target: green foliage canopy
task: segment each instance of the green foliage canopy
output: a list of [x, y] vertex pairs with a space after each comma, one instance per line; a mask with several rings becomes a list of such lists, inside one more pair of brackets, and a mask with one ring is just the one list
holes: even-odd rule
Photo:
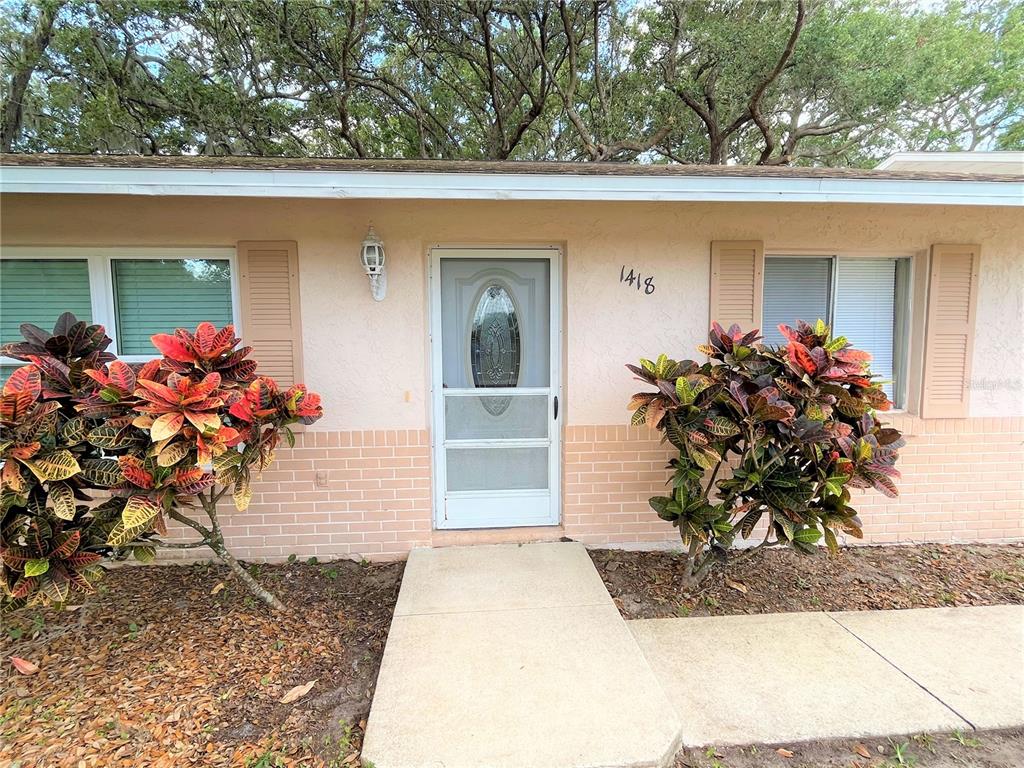
[[596, 3], [580, 0], [382, 1], [295, 0], [147, 0], [0, 0], [1, 147], [6, 151], [218, 154], [852, 165], [870, 165], [894, 150], [1024, 148], [1024, 8], [1011, 0], [955, 0], [920, 6], [900, 0], [714, 0], [706, 2]]

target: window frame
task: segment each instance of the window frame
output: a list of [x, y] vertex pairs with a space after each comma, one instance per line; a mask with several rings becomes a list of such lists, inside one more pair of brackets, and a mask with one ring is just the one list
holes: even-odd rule
[[[904, 289], [905, 302], [894, 321], [894, 336], [901, 324], [905, 332], [898, 346], [894, 337], [893, 367], [894, 387], [894, 406], [890, 413], [911, 413], [910, 400], [912, 391], [911, 382], [918, 350], [912, 332], [915, 316], [914, 296], [917, 278], [916, 271], [921, 252], [900, 250], [873, 250], [869, 251], [773, 247], [764, 249], [765, 262], [772, 258], [813, 258], [830, 260], [829, 324], [834, 323], [835, 305], [839, 293], [838, 278], [838, 261], [842, 258], [866, 259], [870, 258], [904, 260], [907, 264]], [[766, 277], [768, 269], [762, 269], [762, 282]], [[764, 297], [762, 284], [762, 316], [764, 309]], [[901, 298], [897, 292], [896, 301]]]
[[[151, 355], [120, 355], [118, 349], [118, 323], [114, 290], [113, 262], [117, 260], [171, 260], [200, 259], [225, 260], [229, 261], [230, 277], [231, 314], [237, 336], [241, 336], [240, 287], [236, 247], [208, 247], [148, 246], [91, 247], [81, 246], [5, 246], [0, 253], [0, 260], [85, 260], [88, 267], [92, 322], [103, 325], [113, 341], [108, 349], [127, 363], [142, 363], [160, 356], [155, 349]], [[8, 357], [0, 357], [0, 365], [20, 365], [24, 363]]]

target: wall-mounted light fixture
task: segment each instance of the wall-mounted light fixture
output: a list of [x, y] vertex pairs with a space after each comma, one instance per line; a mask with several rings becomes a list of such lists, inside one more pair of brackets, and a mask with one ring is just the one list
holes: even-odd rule
[[365, 272], [369, 278], [371, 294], [374, 300], [381, 301], [385, 298], [387, 284], [385, 266], [385, 253], [382, 241], [375, 232], [371, 223], [366, 237], [362, 242], [360, 258]]

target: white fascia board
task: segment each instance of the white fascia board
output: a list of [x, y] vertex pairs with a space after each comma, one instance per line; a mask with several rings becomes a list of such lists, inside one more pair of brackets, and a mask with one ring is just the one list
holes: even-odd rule
[[974, 181], [774, 177], [530, 174], [500, 173], [457, 173], [315, 170], [60, 167], [39, 166], [7, 166], [0, 169], [0, 192], [17, 193], [356, 199], [543, 200], [554, 201], [673, 201], [859, 203], [1024, 206], [1024, 183]]

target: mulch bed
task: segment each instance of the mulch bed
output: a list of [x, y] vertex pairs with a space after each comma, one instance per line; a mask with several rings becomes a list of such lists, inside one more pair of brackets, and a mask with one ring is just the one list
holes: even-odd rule
[[[256, 768], [357, 766], [364, 725], [404, 565], [339, 562], [258, 567], [258, 579], [281, 597], [291, 610], [275, 616], [256, 603], [224, 569], [213, 565], [130, 567], [113, 570], [101, 584], [102, 592], [76, 611], [27, 610], [5, 618], [0, 640], [0, 765], [61, 767], [122, 766], [242, 766]], [[592, 551], [592, 558], [626, 618], [795, 611], [846, 610], [1024, 603], [1024, 546], [925, 546], [845, 549], [839, 556], [801, 556], [787, 550], [766, 550], [714, 572], [695, 595], [681, 594], [677, 556], [667, 552]], [[893, 753], [875, 753], [869, 761], [850, 754], [846, 743], [818, 742], [788, 747], [793, 758], [752, 748], [680, 753], [676, 766], [889, 766]], [[947, 743], [949, 734], [911, 741], [922, 766], [964, 764], [996, 768], [1019, 764], [1021, 733], [978, 735], [984, 748]], [[35, 676], [18, 675], [6, 657], [20, 656], [41, 667]], [[279, 703], [287, 691], [315, 680], [312, 690], [291, 704]], [[941, 745], [936, 756], [924, 747]]]
[[[0, 765], [37, 766], [252, 766], [357, 766], [362, 731], [401, 580], [403, 564], [336, 563], [259, 566], [257, 578], [290, 606], [288, 615], [274, 615], [252, 599], [224, 568], [210, 565], [116, 568], [101, 582], [102, 592], [75, 611], [27, 610], [5, 618], [0, 645]], [[36, 663], [41, 671], [31, 676], [17, 675], [7, 657], [14, 655]], [[278, 703], [293, 687], [316, 680], [311, 690], [292, 704]]]
[[886, 738], [843, 739], [813, 741], [794, 744], [696, 749], [684, 749], [677, 756], [673, 768], [908, 768], [1018, 768], [1024, 764], [1024, 729], [1006, 730], [926, 733]]
[[767, 549], [716, 567], [696, 592], [685, 595], [680, 585], [681, 568], [678, 553], [593, 550], [591, 556], [621, 613], [627, 619], [810, 611], [866, 610], [1024, 603], [1024, 545], [930, 545], [847, 548], [836, 554], [801, 555], [789, 549]]

